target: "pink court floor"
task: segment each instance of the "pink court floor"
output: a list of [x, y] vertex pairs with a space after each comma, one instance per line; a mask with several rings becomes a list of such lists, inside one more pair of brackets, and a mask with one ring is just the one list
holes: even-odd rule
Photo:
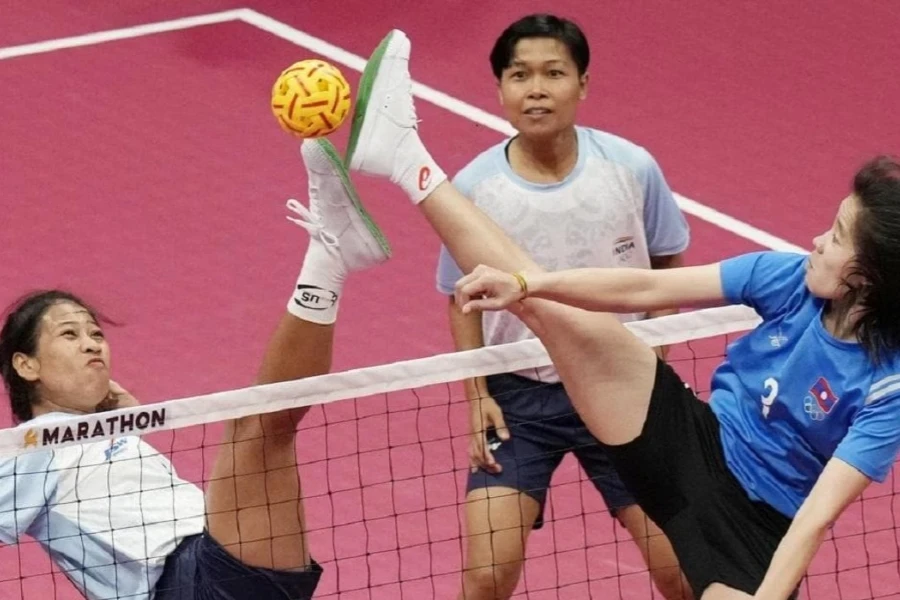
[[[876, 153], [897, 153], [900, 136], [897, 28], [900, 5], [853, 0], [815, 3], [687, 0], [679, 3], [569, 0], [492, 3], [489, 11], [473, 0], [395, 3], [389, 10], [360, 0], [339, 3], [201, 0], [188, 3], [124, 1], [111, 4], [52, 0], [38, 3], [7, 3], [0, 12], [0, 201], [4, 226], [0, 228], [0, 301], [5, 306], [27, 290], [51, 286], [76, 290], [122, 325], [111, 329], [116, 378], [147, 403], [251, 385], [264, 345], [286, 303], [306, 246], [305, 234], [285, 220], [287, 198], [305, 199], [306, 181], [296, 142], [279, 130], [267, 107], [271, 85], [282, 68], [302, 58], [321, 56], [338, 64], [355, 87], [363, 59], [392, 27], [404, 30], [414, 43], [411, 70], [423, 97], [417, 103], [423, 140], [450, 174], [505, 135], [486, 54], [504, 26], [525, 13], [550, 10], [574, 18], [585, 28], [592, 46], [591, 80], [580, 123], [620, 134], [651, 149], [683, 203], [693, 233], [688, 262], [696, 264], [762, 248], [805, 249], [814, 235], [828, 226], [858, 164]], [[309, 414], [299, 444], [313, 552], [326, 569], [317, 599], [454, 598], [462, 563], [460, 507], [465, 481], [466, 416], [458, 386], [447, 385], [330, 405]], [[389, 185], [360, 176], [356, 186], [395, 248], [391, 263], [353, 278], [342, 300], [334, 369], [342, 370], [452, 351], [444, 299], [434, 289], [438, 241], [412, 206]], [[567, 460], [555, 479], [546, 528], [534, 536], [517, 598], [657, 598], [631, 541], [614, 523], [574, 462]], [[815, 562], [801, 597], [832, 599], [900, 598], [894, 478], [874, 488], [839, 522]], [[40, 549], [26, 543], [0, 549], [0, 599], [78, 598]], [[157, 446], [170, 451], [180, 473], [199, 481], [208, 468], [218, 429], [211, 426], [152, 436]], [[677, 350], [702, 387], [724, 342], [716, 340]], [[346, 130], [334, 137], [343, 148]]]

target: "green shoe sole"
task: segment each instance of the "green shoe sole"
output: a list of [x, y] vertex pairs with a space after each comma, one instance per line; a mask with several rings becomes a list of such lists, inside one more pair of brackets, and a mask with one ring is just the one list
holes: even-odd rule
[[391, 31], [379, 44], [367, 61], [359, 83], [351, 125], [351, 129], [346, 154], [346, 164], [350, 165], [354, 154], [356, 150], [360, 132], [361, 132], [374, 80], [384, 55], [389, 44], [396, 32]]

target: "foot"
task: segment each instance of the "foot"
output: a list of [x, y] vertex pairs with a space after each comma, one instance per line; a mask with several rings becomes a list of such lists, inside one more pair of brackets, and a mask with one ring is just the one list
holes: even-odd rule
[[382, 41], [368, 60], [360, 81], [352, 122], [346, 161], [350, 168], [375, 176], [388, 177], [405, 190], [414, 202], [420, 202], [447, 178], [424, 147], [418, 135], [416, 114], [412, 92], [412, 81], [408, 68], [411, 45], [409, 39], [402, 31], [392, 30]]
[[316, 242], [321, 242], [329, 254], [338, 256], [346, 272], [364, 269], [384, 262], [390, 258], [391, 250], [388, 241], [362, 205], [343, 162], [334, 146], [324, 138], [305, 140], [301, 147], [301, 154], [307, 169], [309, 182], [309, 209], [295, 200], [288, 200], [287, 207], [299, 216], [287, 218], [308, 230]]

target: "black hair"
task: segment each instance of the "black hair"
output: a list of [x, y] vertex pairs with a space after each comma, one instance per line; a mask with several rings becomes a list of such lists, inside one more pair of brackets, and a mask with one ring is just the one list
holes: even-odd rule
[[13, 303], [6, 311], [7, 316], [0, 332], [0, 373], [8, 393], [14, 418], [18, 423], [33, 419], [33, 406], [38, 400], [35, 383], [26, 380], [19, 376], [13, 365], [13, 358], [18, 352], [33, 357], [37, 350], [41, 319], [52, 306], [62, 303], [71, 303], [84, 308], [96, 322], [100, 322], [98, 313], [81, 299], [70, 292], [59, 290], [43, 290], [28, 294]]
[[862, 312], [855, 325], [857, 338], [874, 360], [878, 361], [885, 352], [900, 351], [900, 164], [894, 157], [878, 156], [863, 165], [853, 179], [852, 190], [859, 203], [859, 212], [855, 221], [853, 236], [856, 253], [851, 272], [863, 282], [855, 285], [847, 283], [852, 300]]
[[512, 61], [516, 46], [521, 39], [534, 38], [549, 38], [557, 40], [566, 46], [577, 68], [579, 76], [583, 76], [587, 70], [590, 58], [590, 49], [586, 38], [579, 26], [572, 21], [548, 14], [533, 14], [522, 18], [507, 27], [498, 38], [490, 54], [490, 61], [493, 73], [499, 81], [504, 69], [509, 67]]

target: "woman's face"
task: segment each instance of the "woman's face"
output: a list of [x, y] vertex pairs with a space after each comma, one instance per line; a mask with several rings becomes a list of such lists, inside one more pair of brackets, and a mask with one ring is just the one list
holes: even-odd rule
[[47, 309], [39, 323], [36, 350], [32, 357], [18, 352], [13, 358], [13, 365], [21, 378], [36, 384], [38, 401], [34, 408], [35, 415], [56, 410], [79, 413], [90, 413], [95, 411], [98, 404], [104, 400], [110, 390], [110, 357], [109, 346], [102, 330], [88, 310], [81, 306], [68, 302], [60, 302]]

